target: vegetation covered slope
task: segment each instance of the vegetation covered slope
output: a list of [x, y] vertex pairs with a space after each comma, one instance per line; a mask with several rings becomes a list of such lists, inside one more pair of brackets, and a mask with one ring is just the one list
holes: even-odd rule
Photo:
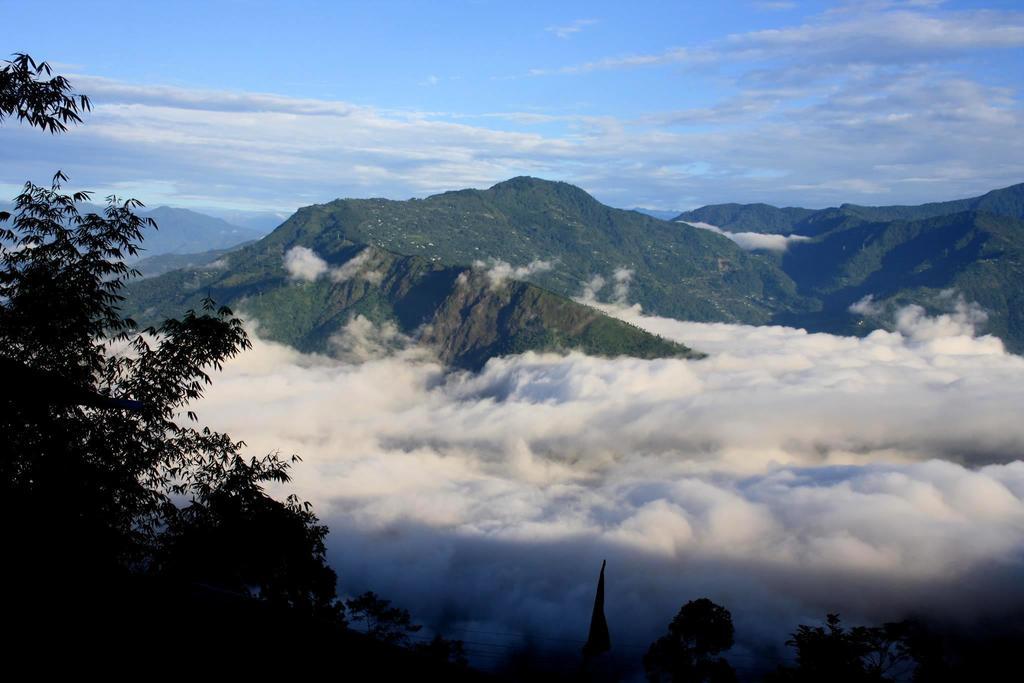
[[[778, 262], [784, 272], [796, 283], [798, 295], [813, 302], [817, 310], [781, 311], [773, 321], [819, 331], [860, 333], [891, 325], [895, 307], [913, 302], [935, 312], [948, 308], [950, 290], [983, 307], [989, 316], [983, 330], [1001, 337], [1011, 351], [1024, 352], [1024, 222], [1024, 183], [972, 198], [913, 206], [868, 207], [849, 204], [817, 211], [789, 208], [781, 209], [761, 204], [746, 205], [730, 204], [708, 206], [679, 216], [678, 220], [704, 221], [731, 230], [804, 235], [813, 239], [791, 243]], [[867, 295], [873, 296], [875, 314], [850, 312], [849, 307]]]
[[729, 203], [706, 206], [680, 214], [672, 220], [688, 222], [700, 222], [714, 225], [728, 232], [758, 232], [770, 234], [789, 234], [794, 232], [794, 226], [814, 213], [811, 209], [795, 207], [779, 208], [762, 203], [752, 204], [743, 204]]
[[678, 215], [674, 221], [705, 222], [732, 232], [748, 231], [776, 234], [798, 234], [811, 236], [823, 233], [850, 219], [877, 222], [921, 220], [971, 211], [977, 211], [1011, 218], [1024, 219], [1024, 182], [1005, 188], [994, 190], [978, 197], [912, 206], [897, 205], [876, 207], [848, 204], [819, 210], [791, 207], [779, 208], [765, 204], [726, 204], [710, 205]]
[[[149, 323], [187, 307], [206, 296], [236, 307], [259, 321], [261, 334], [305, 351], [344, 352], [353, 342], [341, 332], [360, 316], [393, 333], [371, 341], [377, 345], [401, 344], [415, 339], [435, 349], [442, 361], [457, 367], [477, 369], [493, 356], [528, 351], [567, 351], [573, 349], [604, 356], [628, 355], [642, 358], [698, 356], [686, 348], [524, 281], [494, 281], [486, 271], [447, 265], [419, 256], [402, 256], [383, 249], [337, 241], [332, 246], [314, 241], [331, 270], [311, 280], [296, 279], [284, 268], [284, 254], [296, 244], [269, 238], [225, 257], [225, 268], [181, 270], [133, 283], [130, 301], [135, 317]], [[347, 263], [345, 276], [338, 275]]]
[[803, 294], [823, 302], [821, 312], [778, 321], [837, 331], [853, 331], [850, 325], [872, 328], [885, 323], [884, 317], [866, 320], [847, 311], [850, 305], [871, 294], [880, 313], [891, 314], [893, 306], [914, 303], [937, 310], [948, 304], [948, 290], [952, 289], [969, 301], [979, 303], [989, 315], [985, 330], [1002, 338], [1011, 350], [1024, 352], [1024, 221], [972, 211], [921, 220], [877, 222], [848, 219], [823, 235], [791, 247], [781, 260], [786, 271], [794, 278]]
[[900, 220], [918, 220], [960, 213], [967, 211], [977, 211], [999, 216], [1024, 219], [1024, 182], [1005, 188], [994, 190], [980, 196], [966, 199], [931, 203], [915, 206], [890, 206], [874, 207], [844, 204], [840, 208], [851, 214], [867, 220], [883, 221]]
[[[943, 292], [952, 288], [986, 308], [989, 318], [985, 331], [999, 335], [1012, 350], [1024, 350], [1022, 246], [1024, 231], [1015, 215], [1024, 184], [968, 200], [913, 207], [844, 207], [815, 211], [729, 204], [696, 217], [712, 222], [732, 215], [733, 225], [779, 231], [792, 222], [796, 231], [813, 239], [792, 243], [784, 254], [750, 253], [712, 232], [604, 206], [574, 185], [517, 177], [487, 189], [450, 192], [419, 200], [341, 200], [301, 209], [265, 239], [224, 259], [225, 270], [192, 269], [136, 285], [140, 307], [172, 315], [206, 291], [255, 315], [275, 337], [306, 349], [324, 349], [337, 328], [357, 314], [376, 321], [396, 320], [404, 335], [433, 324], [434, 336], [421, 332], [420, 337], [442, 350], [447, 361], [472, 367], [490, 356], [528, 348], [565, 348], [571, 343], [596, 353], [667, 354], [612, 326], [604, 322], [582, 327], [571, 304], [558, 297], [578, 296], [588, 284], [600, 300], [614, 300], [628, 284], [628, 302], [640, 302], [648, 313], [692, 320], [790, 324], [814, 331], [861, 333], [892, 325], [895, 306], [915, 302], [935, 312], [950, 304]], [[381, 284], [360, 278], [339, 283], [326, 276], [308, 284], [291, 280], [283, 267], [284, 252], [296, 246], [308, 247], [338, 268], [366, 244]], [[480, 272], [497, 258], [514, 266], [543, 263], [518, 274], [542, 290], [523, 285], [485, 286]], [[883, 305], [884, 316], [851, 313], [850, 306], [868, 294]], [[471, 277], [472, 305], [453, 283], [464, 273]], [[991, 207], [1001, 215], [976, 210], [930, 215], [964, 205]], [[485, 264], [471, 272], [466, 268], [476, 261]], [[595, 289], [593, 276], [602, 276], [603, 284]], [[890, 218], [921, 213], [925, 218]]]
[[174, 254], [160, 254], [146, 257], [133, 264], [134, 268], [140, 272], [143, 277], [151, 277], [175, 270], [180, 269], [210, 268], [215, 269], [225, 264], [221, 259], [227, 254], [252, 243], [246, 242], [226, 249], [216, 249], [196, 253]]
[[655, 314], [704, 321], [768, 322], [778, 311], [799, 310], [801, 303], [791, 280], [767, 257], [746, 252], [720, 235], [605, 206], [580, 189], [569, 184], [521, 177], [497, 184], [490, 189], [449, 192], [419, 200], [347, 199], [301, 209], [266, 239], [273, 244], [303, 243], [321, 252], [344, 242], [371, 244], [403, 255], [416, 255], [446, 264], [467, 266], [477, 260], [500, 259], [519, 267], [539, 258], [552, 264], [551, 270], [530, 274], [529, 280], [563, 296], [576, 297], [596, 274], [608, 280], [602, 298], [611, 298], [613, 273], [620, 268], [633, 271], [628, 298]]

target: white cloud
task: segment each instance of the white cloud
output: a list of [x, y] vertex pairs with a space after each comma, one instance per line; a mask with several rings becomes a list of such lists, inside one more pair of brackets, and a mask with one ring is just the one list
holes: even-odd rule
[[585, 28], [597, 23], [597, 19], [578, 19], [566, 25], [556, 26], [548, 26], [545, 31], [552, 33], [559, 38], [564, 39], [568, 38], [575, 34], [580, 32]]
[[621, 267], [615, 270], [613, 274], [614, 289], [613, 290], [613, 302], [620, 305], [627, 305], [630, 285], [634, 275], [634, 270]]
[[[923, 307], [916, 305], [910, 305], [901, 309], [896, 315], [896, 329], [914, 341], [922, 341], [927, 342], [952, 338], [973, 337], [977, 328], [985, 323], [988, 318], [987, 313], [975, 303], [967, 303], [961, 295], [955, 300], [953, 312], [941, 314], [934, 317], [928, 316]], [[952, 296], [951, 292], [947, 298]]]
[[[361, 363], [347, 364], [261, 341], [227, 365], [198, 409], [208, 423], [246, 441], [254, 454], [278, 449], [303, 455], [293, 483], [332, 528], [328, 551], [345, 591], [377, 590], [457, 636], [460, 623], [488, 624], [494, 630], [583, 639], [599, 559], [609, 558], [608, 614], [617, 642], [642, 649], [686, 599], [707, 595], [734, 610], [741, 644], [752, 646], [762, 637], [779, 646], [796, 623], [837, 609], [850, 621], [898, 618], [910, 611], [986, 615], [1024, 598], [1011, 581], [994, 580], [988, 566], [1021, 567], [1024, 528], [1024, 426], [1013, 407], [1024, 403], [1024, 359], [1006, 354], [996, 338], [970, 336], [970, 306], [943, 319], [907, 312], [899, 330], [852, 339], [785, 328], [691, 323], [639, 316], [636, 309], [609, 308], [631, 322], [710, 353], [704, 361], [614, 359], [530, 354], [493, 360], [478, 374], [447, 374], [434, 362], [402, 354], [375, 358], [377, 342], [352, 345]], [[346, 332], [370, 340], [393, 336], [360, 323]]]
[[[96, 102], [84, 124], [55, 139], [14, 125], [5, 129], [5, 162], [0, 169], [0, 187], [14, 194], [27, 177], [45, 183], [56, 168], [64, 168], [78, 185], [104, 194], [135, 195], [151, 204], [289, 209], [342, 196], [407, 197], [466, 187], [482, 187], [521, 174], [575, 182], [611, 205], [691, 207], [732, 200], [817, 207], [841, 203], [914, 203], [968, 196], [1015, 183], [1024, 177], [1024, 138], [1006, 133], [1024, 127], [1018, 80], [1012, 70], [995, 68], [981, 74], [974, 65], [982, 58], [999, 65], [1020, 48], [1024, 22], [1021, 13], [935, 11], [904, 6], [832, 13], [774, 30], [753, 32], [650, 53], [616, 55], [582, 64], [537, 69], [542, 73], [591, 73], [592, 87], [609, 87], [602, 70], [668, 64], [673, 91], [700, 93], [691, 107], [685, 99], [636, 101], [629, 116], [595, 105], [585, 110], [451, 112], [375, 108], [335, 100], [126, 83], [79, 75], [71, 83]], [[716, 87], [708, 91], [704, 79], [714, 74]]]
[[551, 270], [554, 266], [552, 261], [536, 259], [523, 266], [514, 266], [503, 260], [493, 258], [488, 261], [478, 260], [474, 262], [473, 267], [479, 269], [485, 269], [485, 274], [489, 280], [492, 287], [497, 287], [509, 280], [524, 280], [533, 275]]
[[[371, 257], [371, 249], [364, 249], [339, 267], [331, 269], [330, 274], [331, 279], [335, 282], [343, 282], [357, 276]], [[371, 271], [363, 275], [364, 277], [372, 282], [379, 283], [382, 277], [382, 273]]]
[[429, 358], [429, 352], [422, 348], [414, 348], [414, 339], [401, 333], [394, 321], [386, 321], [379, 325], [375, 324], [363, 315], [359, 314], [350, 319], [339, 331], [329, 338], [331, 357], [346, 363], [361, 363], [402, 352], [403, 359], [408, 360]]
[[340, 266], [331, 268], [326, 261], [309, 248], [300, 246], [296, 246], [289, 249], [284, 256], [284, 265], [291, 278], [308, 281], [314, 281], [324, 275], [328, 275], [333, 282], [339, 283], [358, 277], [376, 285], [380, 284], [384, 276], [382, 272], [365, 269], [366, 264], [371, 260], [372, 250], [368, 248], [364, 249]]
[[738, 51], [741, 57], [761, 59], [799, 54], [801, 60], [820, 60], [844, 63], [909, 63], [924, 60], [946, 59], [972, 49], [1012, 48], [1024, 46], [1024, 13], [983, 11], [952, 13], [946, 16], [934, 16], [921, 11], [895, 10], [882, 12], [869, 11], [811, 22], [798, 26], [758, 31], [730, 36], [726, 42], [727, 49]]
[[602, 70], [683, 64], [696, 65], [751, 60], [764, 62], [777, 59], [815, 64], [819, 68], [826, 64], [909, 64], [955, 58], [970, 50], [1017, 48], [1024, 46], [1024, 13], [987, 11], [954, 12], [939, 16], [926, 12], [923, 7], [908, 8], [867, 8], [861, 12], [828, 13], [800, 25], [732, 34], [721, 40], [713, 40], [696, 47], [672, 47], [659, 52], [613, 57], [562, 67], [533, 69], [529, 75], [579, 74]]
[[752, 232], [729, 232], [709, 223], [688, 221], [677, 221], [697, 228], [712, 231], [729, 239], [745, 250], [756, 250], [785, 251], [791, 243], [810, 240], [810, 237], [793, 234], [789, 235], [767, 234]]
[[793, 1], [778, 0], [774, 1], [769, 1], [755, 1], [753, 4], [755, 8], [764, 11], [786, 11], [794, 9], [797, 7], [797, 3]]
[[416, 196], [463, 187], [484, 187], [519, 174], [572, 181], [613, 206], [670, 205], [682, 208], [725, 201], [763, 201], [815, 207], [849, 201], [865, 203], [930, 201], [977, 194], [1019, 181], [1024, 173], [1024, 141], [1004, 133], [1024, 125], [1015, 90], [948, 73], [878, 67], [753, 76], [737, 85], [738, 92], [707, 107], [641, 115], [632, 120], [607, 116], [560, 117], [556, 129], [511, 121], [524, 130], [493, 129], [488, 118], [477, 117], [471, 126], [461, 116], [422, 112], [393, 112], [324, 100], [321, 107], [280, 97], [248, 103], [245, 93], [212, 93], [174, 89], [157, 99], [146, 86], [120, 85], [119, 101], [98, 101], [85, 124], [54, 140], [17, 127], [6, 131], [5, 163], [0, 171], [0, 184], [14, 192], [27, 177], [45, 182], [57, 167], [68, 169], [77, 185], [103, 193], [138, 196], [151, 204], [291, 208], [343, 196]]
[[595, 275], [585, 284], [583, 292], [579, 300], [588, 305], [597, 302], [597, 294], [606, 286], [606, 279], [600, 275]]
[[878, 316], [883, 312], [883, 308], [879, 304], [875, 302], [873, 295], [869, 294], [863, 297], [855, 303], [850, 305], [848, 309], [851, 313], [867, 316]]
[[284, 266], [291, 278], [308, 281], [313, 281], [328, 271], [328, 264], [312, 250], [301, 246], [296, 246], [288, 250], [284, 256]]

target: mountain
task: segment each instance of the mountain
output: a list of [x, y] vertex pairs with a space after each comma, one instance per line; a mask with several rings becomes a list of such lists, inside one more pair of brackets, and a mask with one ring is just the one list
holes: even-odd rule
[[795, 226], [816, 212], [812, 210], [795, 207], [778, 208], [765, 204], [739, 204], [731, 203], [706, 206], [677, 215], [671, 220], [686, 222], [700, 222], [710, 224], [729, 232], [758, 232], [770, 234], [788, 234], [796, 232]]
[[994, 190], [977, 197], [952, 201], [931, 203], [915, 206], [891, 206], [873, 207], [850, 204], [843, 204], [839, 208], [847, 213], [866, 220], [879, 221], [906, 220], [918, 220], [973, 211], [1020, 219], [1024, 219], [1024, 183], [1005, 188]]
[[[800, 293], [821, 302], [821, 308], [817, 313], [778, 317], [777, 322], [837, 332], [857, 332], [857, 326], [869, 329], [888, 324], [896, 307], [914, 302], [936, 312], [948, 309], [952, 292], [981, 305], [988, 315], [985, 330], [1002, 338], [1011, 351], [1024, 352], [1024, 220], [976, 211], [966, 211], [918, 220], [868, 221], [850, 218], [812, 240], [794, 245], [782, 257], [783, 268], [797, 283]], [[870, 294], [875, 314], [851, 314], [849, 307]]]
[[551, 267], [530, 273], [526, 279], [566, 297], [579, 296], [597, 275], [605, 281], [596, 296], [608, 300], [628, 285], [628, 299], [652, 313], [691, 320], [765, 322], [781, 311], [799, 310], [803, 305], [790, 278], [767, 256], [746, 252], [722, 235], [603, 205], [582, 190], [566, 183], [522, 177], [499, 183], [489, 189], [447, 192], [420, 200], [346, 199], [301, 209], [266, 239], [273, 244], [309, 244], [319, 253], [341, 242], [374, 245], [400, 254], [418, 255], [449, 265], [467, 265], [496, 258], [518, 267], [540, 260]]
[[[817, 211], [761, 205], [725, 205], [698, 210], [706, 223], [725, 218], [733, 225], [783, 231], [788, 223], [809, 239], [790, 242], [784, 252], [747, 252], [718, 233], [602, 205], [576, 186], [530, 178], [514, 178], [487, 189], [449, 192], [418, 200], [342, 199], [301, 209], [263, 240], [218, 259], [220, 269], [194, 267], [138, 283], [132, 288], [136, 315], [176, 314], [206, 291], [255, 315], [274, 337], [306, 349], [328, 349], [332, 335], [360, 315], [377, 322], [395, 322], [395, 330], [436, 346], [448, 362], [468, 367], [510, 350], [581, 347], [607, 356], [622, 352], [646, 357], [674, 352], [635, 333], [588, 316], [568, 299], [586, 293], [600, 300], [640, 303], [648, 313], [690, 320], [792, 325], [815, 331], [857, 334], [894, 326], [896, 308], [914, 302], [933, 314], [947, 312], [958, 295], [985, 308], [989, 318], [981, 330], [1000, 336], [1011, 351], [1024, 352], [1024, 227], [1018, 214], [1022, 185], [995, 191], [978, 198], [913, 207], [839, 207]], [[321, 270], [335, 272], [360, 254], [378, 264], [371, 279], [354, 283], [324, 275], [309, 283], [295, 281], [284, 268], [284, 256], [300, 245], [325, 263]], [[488, 272], [527, 281], [496, 288], [483, 285]], [[451, 284], [459, 280], [472, 284], [473, 298]], [[978, 208], [936, 215], [966, 205]], [[872, 304], [851, 308], [870, 295]]]
[[[212, 250], [228, 249], [263, 237], [271, 228], [260, 230], [239, 226], [218, 218], [186, 209], [163, 206], [150, 210], [138, 211], [139, 215], [152, 218], [157, 222], [158, 229], [145, 228], [140, 259], [168, 254], [195, 255]], [[103, 213], [105, 206], [86, 202], [77, 205], [81, 213]], [[13, 212], [14, 206], [12, 202], [0, 202], [0, 211]], [[262, 217], [263, 222], [268, 222], [269, 217]], [[279, 219], [274, 225], [280, 224]]]
[[824, 233], [851, 218], [865, 221], [882, 222], [898, 220], [920, 220], [970, 211], [976, 211], [1013, 218], [1024, 219], [1024, 183], [994, 190], [978, 197], [912, 206], [895, 205], [874, 207], [849, 204], [818, 210], [791, 207], [779, 208], [765, 204], [726, 204], [710, 205], [680, 214], [672, 220], [688, 222], [704, 222], [731, 232], [758, 232], [774, 234], [797, 234], [811, 236]]
[[232, 210], [211, 208], [202, 210], [206, 214], [220, 218], [235, 226], [251, 229], [263, 235], [268, 234], [290, 216], [290, 212]]
[[164, 254], [185, 254], [202, 252], [214, 249], [225, 249], [262, 237], [265, 233], [231, 224], [224, 220], [186, 209], [162, 206], [142, 214], [154, 219], [158, 226], [158, 230], [146, 230], [142, 256]]
[[[311, 240], [285, 240], [276, 232], [267, 239], [224, 256], [225, 265], [218, 269], [186, 269], [135, 282], [130, 287], [129, 312], [144, 325], [197, 306], [204, 295], [236, 308], [259, 321], [261, 335], [308, 352], [353, 352], [353, 345], [399, 346], [414, 340], [434, 349], [442, 361], [455, 367], [478, 369], [491, 357], [534, 350], [561, 352], [576, 349], [592, 355], [645, 357], [700, 357], [684, 346], [659, 337], [530, 283], [496, 280], [487, 270], [445, 265], [421, 256], [404, 256], [376, 247], [337, 241], [331, 247]], [[286, 269], [286, 255], [302, 242], [317, 246], [316, 258], [323, 258], [327, 271], [298, 280]], [[375, 325], [359, 326], [364, 320]]]
[[671, 220], [680, 213], [677, 211], [653, 209], [640, 207], [634, 207], [632, 210], [649, 216], [663, 220]]
[[153, 277], [174, 270], [190, 268], [217, 268], [227, 263], [221, 259], [227, 254], [253, 243], [249, 241], [226, 249], [216, 249], [197, 253], [183, 254], [160, 254], [146, 257], [134, 263], [133, 267], [141, 273], [143, 277]]

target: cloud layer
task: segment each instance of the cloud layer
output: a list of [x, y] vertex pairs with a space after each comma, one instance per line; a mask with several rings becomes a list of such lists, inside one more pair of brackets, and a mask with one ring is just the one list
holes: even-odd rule
[[876, 332], [861, 340], [781, 328], [689, 323], [641, 316], [636, 309], [615, 308], [619, 316], [711, 354], [702, 361], [613, 359], [529, 354], [493, 360], [478, 374], [447, 374], [421, 352], [400, 346], [389, 356], [374, 356], [392, 335], [356, 324], [355, 364], [306, 354], [263, 341], [227, 365], [198, 409], [209, 424], [246, 440], [254, 454], [275, 449], [302, 454], [293, 487], [313, 502], [332, 530], [328, 549], [345, 593], [372, 588], [411, 608], [420, 620], [471, 641], [473, 632], [525, 633], [554, 648], [583, 639], [599, 560], [609, 559], [608, 614], [618, 653], [636, 657], [685, 600], [705, 595], [730, 607], [738, 623], [740, 660], [770, 643], [779, 647], [794, 624], [836, 609], [852, 620], [898, 618], [912, 612], [976, 616], [1024, 606], [1020, 583], [1024, 544], [1024, 427], [1013, 408], [1024, 403], [1024, 359], [1006, 354], [997, 338], [971, 336], [977, 316], [967, 309], [940, 320], [909, 310], [898, 332]]

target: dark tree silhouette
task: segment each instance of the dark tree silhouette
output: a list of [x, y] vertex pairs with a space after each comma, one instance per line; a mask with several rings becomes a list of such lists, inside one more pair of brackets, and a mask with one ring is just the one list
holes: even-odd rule
[[652, 644], [644, 658], [644, 667], [649, 681], [679, 683], [725, 683], [737, 680], [735, 672], [726, 660], [717, 655], [733, 646], [734, 631], [730, 611], [706, 598], [702, 598], [685, 604], [668, 626], [668, 634], [660, 638]]
[[51, 75], [51, 67], [45, 62], [37, 62], [28, 55], [16, 53], [13, 60], [5, 61], [0, 70], [0, 124], [6, 118], [11, 116], [52, 133], [65, 132], [68, 123], [81, 123], [80, 113], [89, 110], [91, 106], [88, 96], [70, 93], [71, 88], [67, 80], [61, 76], [44, 79]]
[[[253, 595], [287, 607], [337, 616], [334, 572], [325, 564], [323, 540], [326, 532], [308, 507], [292, 497], [282, 503], [265, 494], [264, 484], [287, 481], [291, 462], [273, 455], [245, 460], [241, 455], [242, 443], [196, 424], [199, 418], [187, 408], [211, 381], [208, 372], [250, 345], [240, 320], [207, 298], [202, 309], [141, 332], [119, 309], [126, 280], [138, 274], [123, 262], [137, 253], [143, 230], [156, 224], [135, 214], [141, 202], [108, 197], [104, 214], [81, 214], [77, 205], [89, 199], [89, 193], [63, 194], [64, 174], [57, 172], [49, 189], [29, 183], [15, 200], [14, 214], [0, 214], [0, 366], [6, 381], [0, 393], [0, 537], [7, 559], [2, 570], [16, 581], [28, 615], [39, 616], [54, 594], [54, 573], [103, 590], [117, 590], [130, 577], [151, 576], [207, 585], [238, 595]], [[50, 68], [22, 54], [0, 69], [0, 119], [11, 115], [50, 132], [61, 132], [90, 106], [85, 96], [71, 94], [66, 79], [39, 80]]]
[[461, 669], [468, 667], [468, 661], [466, 656], [463, 642], [459, 640], [449, 640], [439, 635], [435, 635], [429, 642], [419, 644], [414, 648], [416, 652], [438, 662], [449, 663]]
[[392, 607], [390, 601], [381, 598], [375, 593], [370, 591], [345, 602], [352, 624], [360, 624], [365, 632], [375, 639], [394, 644], [404, 644], [408, 642], [408, 634], [418, 632], [422, 626], [412, 623], [408, 610]]
[[[5, 629], [5, 663], [31, 663], [34, 671], [72, 665], [76, 676], [94, 669], [139, 677], [152, 674], [155, 665], [185, 665], [205, 676], [321, 672], [324, 651], [333, 653], [351, 678], [471, 680], [461, 642], [438, 638], [418, 650], [395, 647], [419, 629], [407, 613], [369, 593], [351, 602], [375, 639], [345, 629], [344, 607], [335, 597], [336, 575], [325, 563], [325, 528], [306, 504], [291, 495], [282, 502], [267, 495], [264, 485], [287, 482], [293, 457], [243, 458], [243, 444], [201, 425], [189, 407], [212, 381], [209, 372], [251, 345], [239, 319], [207, 298], [200, 309], [141, 332], [120, 311], [125, 283], [138, 273], [124, 263], [137, 253], [144, 229], [157, 227], [134, 212], [142, 203], [110, 196], [102, 215], [78, 211], [88, 193], [64, 194], [65, 176], [58, 171], [49, 188], [26, 183], [12, 214], [0, 212], [0, 443], [0, 573], [6, 589], [0, 620]], [[52, 133], [62, 132], [90, 108], [88, 97], [73, 94], [64, 77], [50, 77], [50, 67], [20, 54], [0, 68], [0, 122], [11, 116]]]
[[787, 682], [834, 681], [838, 683], [878, 683], [903, 679], [913, 670], [914, 664], [909, 641], [910, 627], [906, 622], [888, 623], [878, 627], [843, 628], [838, 614], [827, 614], [825, 626], [800, 625], [786, 644], [796, 649], [796, 665], [792, 667], [780, 667], [776, 673], [769, 677], [770, 681]]

